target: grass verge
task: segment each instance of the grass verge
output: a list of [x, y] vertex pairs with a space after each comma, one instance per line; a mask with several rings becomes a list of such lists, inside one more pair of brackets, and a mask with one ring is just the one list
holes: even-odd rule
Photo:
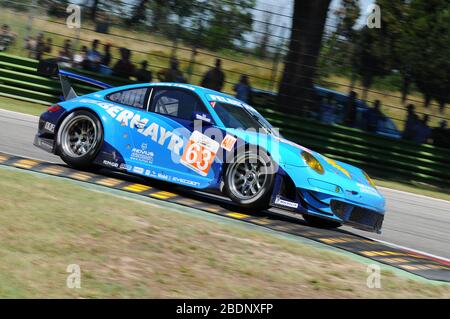
[[[0, 297], [49, 297], [53, 298], [80, 297], [85, 298], [102, 297], [187, 297], [191, 298], [214, 297], [234, 298], [265, 297], [285, 298], [320, 297], [333, 298], [362, 297], [377, 298], [450, 297], [449, 285], [437, 285], [400, 277], [389, 271], [382, 270], [382, 289], [369, 289], [366, 285], [366, 265], [335, 252], [290, 240], [234, 222], [218, 223], [194, 214], [190, 215], [154, 205], [132, 201], [106, 193], [94, 192], [72, 182], [13, 170], [0, 168], [0, 192], [2, 196], [0, 203], [0, 283]], [[78, 264], [81, 268], [81, 289], [70, 289], [66, 287], [68, 264]]]
[[47, 106], [39, 104], [23, 101], [6, 97], [0, 96], [0, 109], [2, 109], [23, 113], [38, 116], [44, 112], [47, 108]]

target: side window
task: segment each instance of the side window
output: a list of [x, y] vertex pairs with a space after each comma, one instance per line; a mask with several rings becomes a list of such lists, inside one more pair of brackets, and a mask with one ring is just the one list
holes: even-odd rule
[[108, 95], [107, 99], [113, 102], [142, 109], [146, 109], [145, 100], [148, 88], [139, 88], [137, 89], [130, 89], [117, 92]]
[[150, 111], [157, 113], [171, 116], [186, 120], [192, 120], [192, 116], [194, 112], [200, 112], [207, 113], [207, 110], [197, 97], [190, 93], [179, 89], [166, 88], [162, 89], [155, 89], [153, 92], [152, 103], [151, 101]]

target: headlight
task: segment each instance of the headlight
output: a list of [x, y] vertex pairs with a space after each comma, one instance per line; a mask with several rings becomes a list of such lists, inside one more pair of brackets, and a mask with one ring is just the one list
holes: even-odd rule
[[301, 155], [304, 160], [308, 166], [318, 173], [320, 174], [324, 174], [324, 169], [322, 165], [320, 163], [314, 156], [307, 152], [303, 151], [302, 151]]
[[365, 171], [362, 171], [366, 179], [373, 188], [376, 188], [376, 186], [374, 182]]

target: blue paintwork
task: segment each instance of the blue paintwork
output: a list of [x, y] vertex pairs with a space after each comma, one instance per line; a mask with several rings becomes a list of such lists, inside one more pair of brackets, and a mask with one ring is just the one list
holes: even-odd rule
[[[290, 209], [303, 214], [310, 214], [345, 223], [346, 221], [335, 215], [330, 208], [330, 201], [337, 200], [349, 204], [349, 207], [362, 207], [382, 215], [385, 210], [385, 201], [379, 192], [371, 186], [359, 168], [337, 161], [332, 165], [329, 160], [320, 154], [278, 136], [246, 131], [225, 127], [220, 118], [215, 111], [212, 101], [225, 100], [237, 107], [245, 107], [257, 112], [242, 102], [228, 95], [196, 86], [184, 84], [166, 83], [148, 83], [131, 85], [107, 89], [59, 103], [63, 109], [56, 113], [45, 112], [40, 119], [55, 124], [56, 130], [64, 117], [72, 111], [82, 108], [89, 109], [99, 117], [104, 129], [104, 143], [95, 161], [98, 164], [112, 168], [125, 170], [131, 173], [145, 176], [199, 189], [219, 189], [223, 175], [223, 160], [230, 153], [221, 147], [209, 171], [205, 177], [180, 163], [180, 158], [193, 131], [197, 130], [203, 133], [212, 129], [216, 129], [216, 140], [220, 143], [225, 135], [229, 134], [238, 138], [232, 151], [245, 144], [256, 145], [266, 150], [278, 167], [277, 178], [272, 199], [273, 206], [284, 207], [275, 203], [282, 182], [280, 178], [288, 177], [297, 190], [296, 198], [287, 199], [299, 206]], [[106, 96], [114, 92], [132, 88], [157, 87], [162, 86], [176, 88], [193, 92], [204, 104], [213, 123], [199, 128], [194, 126], [191, 122], [107, 101]], [[309, 152], [321, 163], [325, 170], [324, 174], [317, 173], [306, 164], [301, 156], [301, 152]], [[172, 132], [177, 138], [169, 137], [165, 140], [159, 140], [165, 132]], [[151, 125], [156, 128], [157, 135], [145, 135]], [[125, 110], [129, 112], [130, 117], [123, 119]], [[310, 206], [305, 206], [300, 199], [306, 201]], [[38, 137], [44, 133], [49, 132], [39, 131]]]

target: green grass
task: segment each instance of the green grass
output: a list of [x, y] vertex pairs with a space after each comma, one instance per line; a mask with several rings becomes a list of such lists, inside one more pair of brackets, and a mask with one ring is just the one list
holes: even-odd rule
[[[366, 287], [367, 265], [339, 253], [282, 237], [234, 222], [225, 222], [202, 217], [202, 213], [192, 214], [91, 190], [69, 181], [8, 169], [0, 168], [0, 192], [2, 196], [0, 203], [0, 297], [49, 298], [117, 298], [130, 297], [147, 298], [174, 297], [201, 298], [205, 297], [228, 298], [348, 298], [357, 297], [380, 298], [418, 298], [427, 297], [450, 298], [449, 285], [431, 284], [399, 276], [387, 270], [382, 271], [381, 289], [370, 289]], [[68, 264], [78, 264], [81, 268], [81, 289], [70, 289], [66, 287]]]
[[44, 112], [47, 108], [47, 106], [39, 104], [23, 101], [10, 98], [4, 97], [0, 95], [0, 109], [3, 109], [33, 115], [38, 116]]

